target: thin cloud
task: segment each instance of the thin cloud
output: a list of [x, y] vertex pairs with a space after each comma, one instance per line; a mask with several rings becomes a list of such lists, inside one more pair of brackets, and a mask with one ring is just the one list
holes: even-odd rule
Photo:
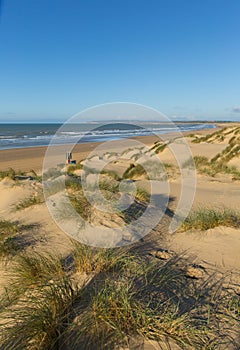
[[182, 106], [176, 105], [178, 106], [174, 106], [173, 109], [176, 110], [182, 110], [187, 109], [183, 106]]
[[1, 112], [0, 115], [4, 115], [2, 116], [6, 115], [8, 116], [15, 115], [17, 114], [14, 112]]
[[240, 113], [240, 107], [233, 107], [231, 110], [231, 112], [236, 113]]

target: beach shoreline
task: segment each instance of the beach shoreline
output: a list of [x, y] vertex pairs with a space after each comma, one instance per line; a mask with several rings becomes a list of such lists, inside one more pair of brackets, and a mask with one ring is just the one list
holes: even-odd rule
[[[19, 171], [28, 171], [33, 170], [39, 173], [42, 171], [43, 162], [46, 150], [47, 150], [48, 146], [36, 146], [38, 147], [16, 148], [8, 149], [4, 150], [0, 150], [0, 171], [4, 171], [10, 168]], [[159, 141], [159, 139], [165, 140], [181, 136], [179, 135], [187, 136], [191, 134], [197, 134], [202, 135], [219, 130], [222, 128], [239, 124], [237, 123], [216, 123], [216, 129], [208, 128], [199, 130], [195, 130], [187, 131], [179, 133], [171, 133], [156, 135], [131, 137], [131, 139], [136, 140], [143, 143], [148, 147], [154, 144], [155, 141]], [[79, 161], [86, 157], [94, 149], [104, 142], [88, 142], [90, 143], [85, 143], [73, 145], [74, 160], [75, 159]], [[62, 146], [64, 153], [65, 147], [64, 145], [55, 146], [60, 150]], [[118, 144], [119, 140], [116, 140], [112, 142], [114, 146], [114, 143]], [[65, 155], [63, 152], [63, 159], [65, 162]], [[70, 143], [68, 146], [71, 147]]]

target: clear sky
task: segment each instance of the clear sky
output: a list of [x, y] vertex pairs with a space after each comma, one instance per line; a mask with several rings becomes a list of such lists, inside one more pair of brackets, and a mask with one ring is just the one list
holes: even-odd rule
[[85, 108], [106, 102], [123, 101], [145, 104], [158, 109], [174, 119], [223, 119], [240, 120], [240, 0], [235, 0], [3, 0], [0, 15], [0, 122], [21, 121], [43, 122], [48, 121], [63, 121]]

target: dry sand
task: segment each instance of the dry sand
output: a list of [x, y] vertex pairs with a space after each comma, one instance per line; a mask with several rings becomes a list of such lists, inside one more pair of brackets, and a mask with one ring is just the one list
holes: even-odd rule
[[[208, 261], [213, 265], [226, 269], [240, 269], [240, 231], [236, 229], [220, 227], [206, 232], [202, 235], [197, 232], [187, 233], [177, 233], [169, 238], [169, 245], [173, 245], [174, 249], [179, 252], [187, 249], [196, 254], [198, 261]], [[61, 236], [61, 245], [64, 240], [64, 235], [54, 222], [44, 204], [38, 205], [16, 212], [13, 205], [17, 203], [22, 199], [28, 197], [37, 193], [39, 185], [37, 183], [30, 181], [23, 182], [19, 185], [15, 185], [12, 181], [5, 179], [0, 182], [0, 217], [6, 219], [17, 220], [26, 224], [39, 224], [43, 234], [57, 237]], [[197, 184], [193, 207], [198, 208], [209, 206], [220, 208], [224, 206], [230, 207], [234, 209], [239, 209], [240, 187], [240, 181], [232, 181], [227, 175], [219, 175], [214, 178], [208, 176], [198, 175], [197, 180]], [[38, 148], [19, 149], [0, 151], [1, 157], [0, 170], [6, 169], [10, 166], [15, 169], [41, 171], [42, 163], [46, 147], [36, 147]], [[205, 143], [195, 144], [190, 142], [191, 139], [187, 137], [193, 155], [206, 155], [212, 157], [223, 150], [226, 146], [226, 142], [222, 143]], [[90, 151], [99, 144], [83, 144], [75, 146], [74, 153], [74, 157], [78, 161], [85, 158]], [[169, 180], [171, 195], [177, 201], [181, 192], [181, 182], [178, 176]], [[171, 152], [166, 148], [159, 156], [162, 162], [174, 164], [175, 160]], [[137, 139], [148, 145], [152, 145], [157, 139], [154, 137], [142, 137]], [[198, 134], [202, 136], [217, 130], [202, 130]], [[228, 125], [224, 124], [219, 126], [219, 131], [222, 126], [231, 128], [232, 124]], [[120, 163], [115, 166], [115, 171], [118, 165], [121, 172], [123, 164]], [[118, 147], [118, 141], [113, 146], [113, 150]], [[233, 158], [232, 162], [238, 163], [238, 158]], [[62, 161], [65, 162], [65, 154]]]
[[[193, 258], [195, 262], [202, 265], [210, 272], [217, 270], [225, 273], [240, 272], [240, 230], [223, 226], [202, 232], [192, 230], [188, 232], [178, 232], [167, 236], [164, 242], [159, 238], [163, 232], [155, 232], [152, 239], [156, 249], [165, 244], [164, 248], [168, 249], [177, 253], [182, 253]], [[18, 183], [8, 179], [0, 181], [0, 218], [19, 222], [23, 224], [34, 225], [38, 228], [34, 233], [38, 246], [51, 251], [53, 246], [55, 251], [67, 252], [69, 248], [69, 239], [59, 228], [53, 220], [44, 203], [33, 206], [16, 212], [15, 207], [23, 198], [35, 195], [41, 190], [41, 185], [35, 181], [22, 181]], [[240, 186], [240, 181], [234, 181], [229, 175], [219, 174], [213, 178], [209, 176], [198, 174], [196, 191], [194, 199], [193, 208], [212, 207], [222, 208], [224, 206], [239, 210]], [[1, 161], [0, 170], [5, 170], [10, 167], [26, 171], [33, 169], [37, 172], [41, 172], [46, 147], [0, 151]], [[226, 141], [221, 143], [216, 142], [195, 144], [191, 142], [192, 138], [186, 137], [193, 155], [207, 156], [211, 158], [222, 151], [226, 146]], [[178, 175], [169, 178], [171, 195], [174, 199], [170, 205], [174, 208], [181, 192], [181, 182]], [[85, 158], [97, 144], [84, 144], [75, 146], [74, 157], [78, 161]], [[163, 163], [176, 164], [174, 157], [170, 151], [167, 149], [158, 155]], [[157, 139], [153, 137], [139, 138], [147, 145], [152, 145]], [[205, 135], [217, 130], [202, 130], [198, 135]], [[231, 159], [232, 164], [239, 166], [239, 157]], [[240, 289], [240, 280], [234, 281], [235, 285]], [[124, 165], [120, 161], [119, 170]], [[223, 126], [233, 126], [224, 124]], [[64, 155], [63, 162], [66, 160]]]

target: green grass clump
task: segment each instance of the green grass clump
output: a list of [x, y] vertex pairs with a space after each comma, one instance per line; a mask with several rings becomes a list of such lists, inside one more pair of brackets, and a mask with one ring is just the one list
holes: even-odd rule
[[73, 174], [75, 170], [82, 169], [83, 169], [83, 164], [79, 162], [80, 163], [78, 163], [74, 165], [74, 164], [67, 166], [67, 174]]
[[100, 174], [105, 175], [107, 175], [117, 181], [120, 181], [121, 179], [121, 178], [115, 171], [107, 170], [102, 170]]
[[[94, 249], [75, 242], [72, 253], [74, 258], [73, 263], [66, 268], [67, 259], [58, 256], [33, 254], [26, 259], [21, 256], [13, 267], [13, 287], [21, 292], [8, 303], [1, 301], [0, 310], [0, 339], [1, 347], [5, 350], [13, 350], [78, 349], [112, 349], [129, 345], [129, 340], [139, 338], [160, 341], [167, 345], [170, 340], [184, 349], [216, 349], [222, 339], [229, 341], [228, 334], [224, 333], [225, 329], [219, 321], [223, 316], [225, 298], [221, 297], [221, 285], [214, 280], [209, 279], [197, 285], [186, 278], [180, 257], [171, 258], [168, 262], [163, 262], [153, 258], [146, 259], [129, 250], [117, 249]], [[227, 321], [231, 321], [231, 313], [235, 319], [238, 314], [239, 303], [232, 299], [227, 306], [229, 311]], [[79, 272], [91, 272], [90, 281], [84, 283], [81, 279], [84, 275], [79, 276]], [[21, 291], [21, 285], [26, 287]], [[229, 348], [227, 342], [225, 348]]]
[[240, 322], [240, 299], [238, 295], [233, 295], [235, 296], [231, 296], [229, 301], [228, 304], [228, 311], [233, 315], [234, 319], [238, 322]]
[[182, 164], [182, 167], [185, 168], [192, 168], [197, 167], [195, 168], [201, 172], [204, 166], [205, 167], [209, 165], [209, 163], [208, 158], [204, 156], [194, 156], [193, 158], [191, 157]]
[[85, 196], [83, 192], [84, 191], [80, 191], [75, 194], [69, 194], [69, 197], [70, 201], [77, 213], [79, 213], [81, 217], [85, 220], [90, 220], [91, 214], [91, 205]]
[[208, 158], [204, 156], [194, 156], [194, 162], [197, 169], [198, 169], [202, 166], [204, 166], [208, 164]]
[[[223, 153], [219, 153], [213, 158], [209, 161], [207, 157], [203, 156], [195, 156], [191, 158], [182, 164], [183, 168], [194, 168], [194, 164], [199, 174], [207, 174], [208, 175], [212, 177], [214, 177], [218, 174], [228, 174], [232, 175], [233, 180], [239, 180], [240, 178], [240, 171], [234, 166], [230, 166], [226, 163], [234, 156], [233, 153], [232, 149], [231, 147], [231, 152], [226, 156], [224, 157]], [[238, 152], [237, 148], [236, 152]], [[234, 153], [235, 154], [235, 150]]]
[[5, 308], [1, 315], [1, 322], [0, 327], [1, 329], [0, 340], [2, 348], [6, 350], [17, 349], [15, 350], [26, 349], [37, 349], [41, 350], [50, 349], [60, 349], [62, 342], [61, 335], [67, 323], [70, 322], [72, 307], [73, 303], [79, 298], [80, 292], [72, 283], [69, 279], [65, 278], [33, 290], [29, 291], [28, 294], [20, 298], [17, 303]]
[[136, 199], [142, 202], [149, 202], [150, 200], [150, 193], [144, 189], [140, 187], [137, 187], [136, 195]]
[[27, 254], [21, 254], [16, 257], [12, 263], [9, 274], [11, 282], [11, 284], [7, 286], [5, 294], [1, 296], [0, 302], [1, 306], [5, 306], [10, 305], [14, 303], [28, 290], [39, 287], [40, 288], [51, 281], [56, 280], [58, 281], [66, 276], [66, 269], [64, 263], [64, 258], [59, 255], [53, 255], [49, 253], [42, 253], [32, 252]]
[[153, 147], [150, 149], [153, 151], [157, 154], [161, 152], [167, 147], [167, 143], [164, 143], [160, 141], [156, 141], [158, 142], [155, 142]]
[[117, 266], [126, 266], [129, 261], [130, 263], [132, 256], [124, 249], [119, 250], [106, 248], [96, 248], [85, 245], [76, 241], [72, 241], [73, 247], [74, 247], [72, 255], [73, 254], [75, 269], [77, 272], [92, 273], [99, 273], [113, 268]]
[[227, 163], [218, 161], [220, 162], [215, 161], [217, 162], [212, 162], [207, 165], [209, 166], [203, 167], [198, 169], [200, 173], [209, 175], [210, 176], [214, 177], [218, 174], [220, 173], [223, 174], [227, 174], [232, 175], [233, 180], [239, 180], [240, 178], [240, 171], [234, 166], [230, 166], [226, 164]]
[[113, 180], [105, 178], [104, 179], [100, 179], [99, 184], [99, 189], [103, 191], [109, 191], [113, 193], [119, 193], [119, 183], [116, 181], [112, 179]]
[[62, 256], [54, 255], [47, 253], [39, 253], [35, 252], [30, 254], [19, 255], [16, 259], [14, 263], [12, 275], [12, 282], [17, 285], [22, 284], [26, 289], [26, 287], [46, 282], [54, 278], [55, 279], [62, 277], [65, 273], [64, 264], [64, 260]]
[[[120, 277], [115, 275], [105, 280], [100, 287], [93, 286], [89, 296], [89, 291], [84, 292], [82, 297], [87, 306], [84, 310], [80, 309], [76, 311], [78, 315], [68, 330], [70, 334], [72, 348], [96, 349], [112, 349], [116, 346], [126, 346], [131, 338], [149, 339], [163, 342], [167, 344], [170, 338], [184, 349], [192, 347], [198, 349], [207, 348], [211, 335], [207, 322], [208, 315], [203, 316], [204, 312], [199, 305], [195, 305], [185, 311], [181, 310], [180, 293], [186, 291], [190, 292], [190, 283], [186, 283], [184, 275], [176, 266], [177, 261], [173, 260], [164, 265], [160, 265], [156, 263], [146, 263], [140, 262], [137, 269], [128, 276], [124, 274]], [[216, 330], [212, 323], [212, 332]], [[207, 295], [202, 297], [207, 299]]]
[[37, 196], [33, 196], [23, 199], [20, 203], [16, 205], [16, 209], [19, 210], [27, 208], [35, 205], [44, 203], [44, 199], [43, 195], [39, 195]]
[[0, 220], [0, 257], [2, 257], [17, 254], [15, 253], [21, 249], [21, 248], [17, 241], [18, 233], [18, 227], [16, 224], [9, 221], [4, 220]]
[[165, 143], [163, 144], [158, 147], [154, 148], [155, 153], [157, 153], [157, 154], [164, 151], [164, 150], [167, 146], [167, 144]]
[[5, 220], [0, 220], [0, 237], [3, 238], [12, 234], [18, 233], [17, 232], [17, 225], [15, 223]]
[[230, 227], [239, 228], [240, 226], [240, 213], [236, 211], [227, 208], [221, 209], [205, 208], [193, 211], [185, 220], [181, 226], [180, 231], [185, 231], [193, 229], [206, 230], [219, 226], [226, 226]]
[[136, 164], [131, 163], [129, 167], [126, 170], [123, 175], [123, 179], [131, 179], [135, 177], [144, 176], [144, 174], [147, 178], [147, 174], [146, 171], [142, 165], [138, 164], [134, 165]]
[[52, 179], [52, 180], [57, 178], [63, 175], [63, 174], [60, 169], [56, 168], [49, 168], [48, 170], [43, 173], [42, 177], [43, 181], [48, 181], [46, 180]]
[[7, 177], [13, 180], [14, 180], [16, 175], [17, 175], [16, 171], [12, 168], [7, 169], [9, 170], [4, 171], [0, 171], [0, 179], [6, 178]]
[[65, 185], [67, 190], [71, 190], [75, 192], [76, 191], [82, 191], [82, 184], [80, 179], [76, 178], [70, 178], [65, 181]]
[[217, 139], [221, 139], [219, 140], [222, 141], [224, 140], [224, 131], [228, 128], [224, 128], [220, 130], [219, 130], [207, 135], [200, 137], [194, 137], [196, 138], [191, 141], [194, 143], [209, 142], [209, 140], [213, 138]]

